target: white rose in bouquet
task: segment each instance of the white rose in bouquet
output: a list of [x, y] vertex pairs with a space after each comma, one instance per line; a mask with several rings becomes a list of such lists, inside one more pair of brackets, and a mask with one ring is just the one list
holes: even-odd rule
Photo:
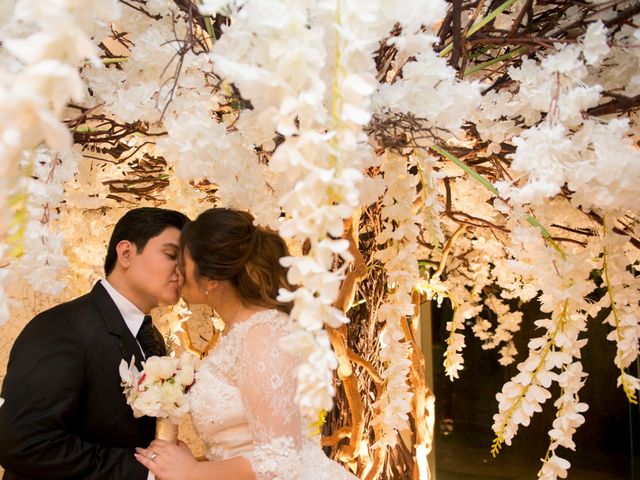
[[178, 370], [179, 359], [172, 357], [165, 356], [161, 357], [154, 356], [149, 358], [144, 363], [144, 372], [147, 376], [147, 380], [154, 383], [161, 381], [168, 380], [174, 376]]
[[183, 386], [189, 386], [193, 384], [195, 377], [195, 368], [190, 365], [186, 365], [177, 373], [176, 380]]

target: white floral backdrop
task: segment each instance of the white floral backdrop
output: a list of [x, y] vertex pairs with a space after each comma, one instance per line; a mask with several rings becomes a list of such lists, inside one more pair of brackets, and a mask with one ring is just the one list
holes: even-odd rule
[[[530, 1], [480, 2], [472, 7], [442, 1], [287, 0], [207, 1], [201, 5], [157, 0], [34, 3], [24, 0], [2, 5], [0, 65], [0, 315], [3, 340], [0, 360], [26, 319], [46, 302], [83, 293], [99, 275], [106, 239], [115, 220], [132, 204], [164, 205], [192, 215], [213, 204], [251, 210], [259, 224], [274, 228], [299, 249], [283, 261], [298, 289], [281, 295], [294, 302], [293, 319], [298, 328], [289, 344], [305, 359], [299, 371], [298, 403], [305, 412], [320, 415], [334, 406], [336, 367], [345, 360], [365, 369], [379, 386], [370, 426], [376, 441], [365, 449], [343, 449], [340, 458], [356, 466], [363, 479], [381, 475], [382, 453], [395, 447], [410, 415], [418, 426], [428, 423], [428, 388], [415, 389], [422, 358], [407, 325], [421, 296], [454, 305], [443, 365], [453, 381], [464, 366], [465, 335], [474, 334], [500, 353], [502, 365], [517, 361], [519, 373], [496, 395], [494, 455], [542, 408], [556, 408], [557, 415], [538, 477], [564, 477], [569, 466], [560, 452], [574, 446], [573, 433], [585, 421], [578, 391], [587, 379], [579, 358], [589, 318], [606, 308], [611, 341], [617, 344], [618, 382], [630, 402], [637, 402], [638, 374], [640, 230], [638, 226], [640, 63], [640, 12], [633, 1], [542, 4]], [[336, 345], [355, 304], [370, 307], [374, 300], [358, 293], [357, 284], [376, 271], [384, 272], [383, 300], [371, 318], [381, 331], [375, 366], [353, 356], [342, 357]], [[522, 319], [508, 301], [539, 299], [546, 317], [537, 320], [540, 336], [530, 339], [527, 352], [516, 352], [513, 341]], [[431, 448], [427, 432], [411, 447], [418, 460]], [[426, 479], [426, 465], [417, 460], [416, 475]], [[550, 385], [559, 384], [562, 394], [551, 401]], [[373, 235], [375, 248], [367, 250], [361, 241]], [[481, 318], [485, 304], [497, 319]], [[598, 286], [607, 294], [593, 297]]]

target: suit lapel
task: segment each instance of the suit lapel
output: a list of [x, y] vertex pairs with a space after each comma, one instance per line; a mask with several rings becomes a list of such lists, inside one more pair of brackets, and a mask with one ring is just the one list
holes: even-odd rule
[[142, 359], [144, 358], [142, 352], [141, 352], [137, 342], [128, 329], [120, 338], [119, 347], [124, 359], [130, 364], [132, 356], [135, 357], [135, 365], [138, 370], [142, 370]]
[[141, 361], [144, 357], [137, 342], [125, 322], [120, 312], [108, 293], [101, 283], [97, 282], [90, 294], [98, 309], [106, 326], [107, 332], [119, 338], [119, 346], [123, 359], [130, 364], [132, 356], [135, 356], [135, 364], [139, 371], [142, 367]]

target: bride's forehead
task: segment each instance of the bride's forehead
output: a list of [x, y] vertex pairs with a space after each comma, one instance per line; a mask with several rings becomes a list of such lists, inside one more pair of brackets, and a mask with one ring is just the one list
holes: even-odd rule
[[180, 269], [184, 272], [186, 270], [191, 272], [194, 268], [195, 263], [189, 251], [185, 248], [185, 249], [181, 250], [178, 257], [178, 264]]

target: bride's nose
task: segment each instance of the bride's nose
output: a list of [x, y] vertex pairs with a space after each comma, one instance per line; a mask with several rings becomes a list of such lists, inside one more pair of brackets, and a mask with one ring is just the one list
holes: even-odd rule
[[182, 287], [185, 279], [183, 274], [182, 273], [179, 268], [176, 268], [176, 272], [178, 277], [178, 284], [181, 289]]

